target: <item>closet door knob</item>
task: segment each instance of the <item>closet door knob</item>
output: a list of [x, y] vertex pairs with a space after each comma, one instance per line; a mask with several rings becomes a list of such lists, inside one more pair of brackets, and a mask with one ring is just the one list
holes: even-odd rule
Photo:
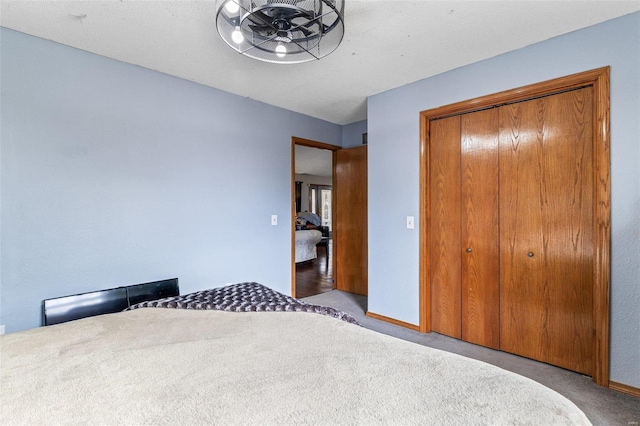
[[472, 252], [472, 248], [467, 248], [466, 251], [467, 253], [471, 253]]
[[529, 252], [528, 255], [528, 257], [534, 257], [534, 253], [533, 252]]

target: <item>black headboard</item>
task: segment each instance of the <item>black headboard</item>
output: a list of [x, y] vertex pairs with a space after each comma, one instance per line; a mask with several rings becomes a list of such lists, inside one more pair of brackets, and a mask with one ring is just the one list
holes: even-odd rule
[[43, 300], [43, 325], [51, 325], [87, 317], [111, 313], [120, 312], [132, 305], [142, 302], [179, 295], [178, 278], [164, 280], [85, 293]]

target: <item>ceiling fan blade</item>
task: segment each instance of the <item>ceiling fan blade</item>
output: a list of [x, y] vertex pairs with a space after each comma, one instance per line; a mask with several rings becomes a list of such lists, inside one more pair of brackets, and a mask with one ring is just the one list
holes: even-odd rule
[[276, 31], [272, 26], [268, 25], [259, 25], [249, 24], [249, 27], [252, 31], [253, 32], [263, 36], [268, 36], [272, 35]]
[[252, 29], [257, 30], [264, 30], [271, 29], [273, 28], [269, 25], [259, 24], [253, 23], [249, 23], [249, 25]]
[[293, 30], [291, 31], [299, 31], [303, 33], [306, 38], [314, 32], [308, 29], [303, 26], [299, 26], [291, 29]]
[[262, 11], [256, 11], [250, 14], [249, 13], [248, 19], [253, 23], [260, 26], [267, 26], [271, 28], [277, 29], [273, 24], [272, 20]]
[[314, 13], [304, 10], [297, 10], [296, 12], [287, 17], [290, 21], [291, 20], [298, 18], [304, 18], [308, 20], [312, 20], [315, 19]]

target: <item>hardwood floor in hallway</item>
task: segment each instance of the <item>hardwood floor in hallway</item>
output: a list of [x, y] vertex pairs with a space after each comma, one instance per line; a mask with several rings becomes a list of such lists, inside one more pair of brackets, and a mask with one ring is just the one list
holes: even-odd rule
[[328, 253], [331, 253], [332, 241], [330, 239], [327, 248], [321, 247], [317, 247], [318, 257], [313, 260], [296, 264], [296, 298], [302, 298], [323, 293], [332, 290], [334, 277], [331, 259], [326, 260]]

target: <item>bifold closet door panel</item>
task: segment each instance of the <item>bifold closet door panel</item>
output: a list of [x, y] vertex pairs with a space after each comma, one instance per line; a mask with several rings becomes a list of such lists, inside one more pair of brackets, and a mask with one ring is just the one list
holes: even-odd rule
[[462, 281], [461, 298], [462, 326], [462, 339], [468, 342], [499, 349], [499, 238], [498, 207], [499, 198], [498, 183], [499, 174], [498, 115], [497, 108], [461, 115], [461, 197], [462, 201], [461, 228], [462, 247], [461, 258]]
[[589, 375], [593, 374], [593, 195], [592, 88], [589, 87], [500, 107], [500, 301], [500, 346], [502, 350], [545, 362]]
[[461, 255], [460, 220], [460, 116], [449, 118], [434, 120], [430, 123], [430, 141], [429, 148], [430, 168], [429, 172], [430, 200], [429, 234], [430, 254], [431, 310], [432, 331], [461, 339]]

